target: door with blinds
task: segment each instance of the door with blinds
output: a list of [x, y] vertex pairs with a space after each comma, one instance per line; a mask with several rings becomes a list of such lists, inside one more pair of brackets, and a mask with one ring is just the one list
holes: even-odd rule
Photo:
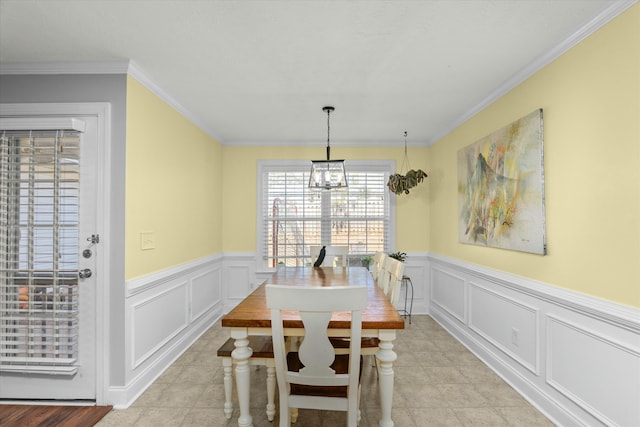
[[100, 237], [96, 233], [96, 206], [95, 183], [97, 136], [97, 117], [0, 118], [0, 399], [92, 400], [96, 398], [95, 292], [96, 260]]

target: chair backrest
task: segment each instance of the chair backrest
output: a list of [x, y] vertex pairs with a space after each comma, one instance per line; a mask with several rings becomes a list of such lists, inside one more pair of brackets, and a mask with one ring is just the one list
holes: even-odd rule
[[[360, 348], [362, 321], [360, 312], [366, 307], [367, 291], [365, 286], [320, 287], [281, 285], [266, 285], [266, 303], [271, 312], [271, 323], [277, 380], [280, 393], [281, 417], [288, 407], [317, 407], [316, 405], [330, 405], [324, 409], [344, 410], [350, 413], [357, 412], [358, 390], [360, 363]], [[334, 348], [328, 337], [328, 326], [332, 313], [338, 311], [351, 312], [349, 363], [348, 374], [337, 374], [331, 367], [336, 357]], [[288, 368], [282, 311], [298, 311], [304, 325], [305, 335], [299, 347], [298, 353], [300, 361], [304, 367], [296, 372]], [[314, 386], [347, 386], [347, 398], [340, 399], [336, 404], [336, 397], [325, 398], [326, 403], [317, 402], [325, 397], [317, 396], [290, 396], [291, 384], [300, 384]]]
[[[325, 257], [322, 263], [322, 266], [333, 267], [333, 266], [342, 267], [348, 267], [348, 246], [325, 246], [325, 250], [326, 252]], [[314, 263], [318, 256], [323, 245], [310, 245], [311, 264]]]
[[376, 284], [383, 292], [386, 296], [388, 294], [390, 281], [390, 270], [395, 263], [396, 260], [386, 255], [382, 262], [382, 266], [378, 274], [378, 278]]
[[384, 261], [387, 255], [383, 251], [379, 251], [375, 253], [371, 264], [370, 271], [375, 282], [378, 283], [378, 278], [383, 268]]
[[388, 300], [394, 305], [398, 302], [405, 263], [393, 258], [389, 257], [385, 263], [388, 274], [389, 281], [385, 291]]

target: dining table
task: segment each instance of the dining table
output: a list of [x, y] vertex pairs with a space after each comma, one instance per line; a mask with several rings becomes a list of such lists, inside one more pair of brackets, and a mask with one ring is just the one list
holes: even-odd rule
[[[295, 286], [367, 286], [367, 306], [362, 312], [362, 338], [369, 337], [377, 338], [379, 342], [375, 355], [378, 368], [378, 385], [381, 409], [380, 427], [394, 427], [391, 416], [394, 382], [393, 364], [397, 357], [393, 349], [397, 330], [404, 329], [404, 319], [387, 298], [382, 290], [376, 286], [370, 273], [365, 267], [288, 267], [282, 266], [227, 314], [222, 317], [221, 325], [229, 330], [235, 346], [232, 355], [235, 366], [235, 375], [239, 407], [238, 427], [253, 427], [249, 401], [250, 391], [250, 376], [249, 361], [252, 355], [248, 337], [256, 335], [271, 335], [271, 311], [267, 308], [265, 288], [268, 284]], [[345, 312], [334, 312], [328, 326], [329, 335], [333, 337], [348, 337], [350, 326], [350, 314]], [[299, 314], [295, 311], [283, 314], [285, 335], [293, 337], [304, 335], [304, 327]]]

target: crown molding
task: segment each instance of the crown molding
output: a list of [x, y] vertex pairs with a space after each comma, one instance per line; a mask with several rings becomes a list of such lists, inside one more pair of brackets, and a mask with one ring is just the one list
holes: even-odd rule
[[97, 61], [67, 62], [28, 62], [0, 63], [0, 75], [41, 75], [96, 74], [126, 74], [134, 78], [149, 90], [218, 142], [223, 143], [222, 139], [217, 134], [207, 127], [205, 123], [183, 106], [145, 74], [141, 68], [132, 60], [122, 60], [120, 61]]
[[128, 74], [135, 79], [153, 93], [172, 107], [195, 125], [221, 144], [225, 145], [223, 139], [215, 132], [209, 128], [207, 126], [202, 120], [187, 109], [168, 93], [164, 90], [144, 73], [142, 69], [133, 61], [129, 61]]
[[0, 63], [0, 75], [39, 74], [48, 74], [52, 75], [59, 74], [125, 74], [128, 72], [130, 61], [124, 60], [118, 61], [92, 61], [70, 62], [26, 62]]
[[427, 144], [431, 145], [445, 136], [460, 126], [536, 73], [572, 48], [606, 24], [639, 1], [640, 0], [623, 0], [614, 2], [606, 6], [594, 17], [588, 21], [579, 29], [553, 48], [533, 60], [522, 69], [500, 85], [483, 100], [465, 113], [433, 137]]
[[[234, 140], [225, 142], [225, 146], [260, 147], [290, 146], [321, 147], [326, 147], [326, 141], [316, 140], [310, 141], [303, 140], [299, 141], [279, 141], [267, 140], [263, 141], [257, 140], [253, 141], [249, 140]], [[331, 140], [331, 147], [389, 147], [404, 146], [404, 141], [399, 140], [387, 141], [383, 140], [373, 141], [337, 141]], [[425, 147], [429, 146], [428, 141], [413, 141], [407, 143], [407, 147]]]
[[[203, 121], [183, 106], [145, 74], [139, 66], [130, 60], [112, 61], [50, 62], [30, 62], [0, 63], [0, 75], [40, 74], [127, 74], [131, 76], [218, 142], [224, 145], [239, 146], [263, 146], [271, 143], [266, 142], [242, 141], [226, 142], [215, 132], [207, 127]], [[500, 85], [483, 100], [447, 126], [429, 141], [407, 144], [418, 146], [429, 146], [436, 142], [467, 121], [556, 59], [640, 0], [622, 0], [612, 2], [593, 18], [585, 23], [581, 28], [569, 36], [554, 48], [541, 55]], [[336, 146], [389, 146], [389, 142], [379, 141], [362, 143], [337, 143]], [[276, 145], [287, 146], [299, 145], [299, 142], [282, 142]], [[394, 142], [392, 146], [398, 143]]]

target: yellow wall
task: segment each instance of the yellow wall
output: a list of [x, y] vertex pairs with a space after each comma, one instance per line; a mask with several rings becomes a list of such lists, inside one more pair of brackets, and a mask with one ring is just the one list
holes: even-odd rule
[[[561, 287], [632, 306], [640, 306], [640, 5], [638, 3], [506, 95], [430, 147], [429, 158], [431, 167], [430, 232], [432, 252], [520, 275]], [[457, 200], [456, 151], [538, 108], [544, 109], [544, 155], [548, 256], [542, 256], [462, 244], [457, 241]]]
[[[323, 146], [308, 147], [287, 146], [283, 147], [245, 147], [223, 146], [225, 186], [223, 193], [223, 247], [225, 252], [256, 252], [256, 229], [257, 225], [256, 206], [257, 160], [281, 160], [302, 159], [307, 160], [321, 158], [326, 153]], [[428, 247], [428, 217], [429, 177], [427, 180], [411, 191], [409, 195], [396, 197], [397, 215], [397, 249], [404, 251], [426, 251]], [[355, 160], [365, 160], [374, 159], [395, 160], [397, 169], [401, 167], [404, 154], [403, 148], [373, 147], [339, 147], [332, 147], [331, 157]], [[409, 147], [408, 151], [411, 167], [415, 169], [426, 169], [426, 147]]]
[[[624, 304], [640, 308], [640, 133], [640, 4], [634, 6], [429, 148], [408, 148], [412, 167], [428, 170], [429, 178], [408, 196], [397, 197], [397, 250], [435, 253], [500, 270]], [[241, 147], [220, 145], [129, 76], [127, 92], [126, 279], [130, 279], [219, 252], [256, 252], [256, 164], [261, 159], [308, 159], [321, 157], [324, 147]], [[538, 108], [544, 109], [545, 179], [548, 256], [459, 244], [457, 240], [457, 151]], [[350, 159], [395, 159], [399, 168], [404, 150], [396, 147], [333, 147], [332, 157]], [[140, 250], [140, 232], [155, 231], [155, 250]]]
[[[127, 81], [126, 182], [126, 235], [125, 239], [126, 265], [125, 275], [127, 280], [217, 253], [222, 250], [221, 174], [222, 152], [221, 145], [134, 79], [129, 76]], [[141, 250], [141, 232], [154, 232], [155, 249]]]

